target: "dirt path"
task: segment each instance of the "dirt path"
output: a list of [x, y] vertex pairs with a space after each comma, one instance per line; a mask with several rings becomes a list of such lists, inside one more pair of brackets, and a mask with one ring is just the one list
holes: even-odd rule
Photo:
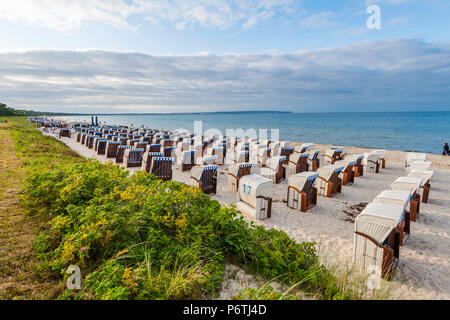
[[37, 270], [37, 262], [32, 249], [32, 242], [34, 238], [45, 223], [37, 217], [30, 217], [25, 214], [19, 203], [19, 197], [25, 176], [25, 171], [22, 167], [22, 159], [17, 156], [8, 126], [2, 122], [0, 126], [0, 299], [40, 299], [53, 298], [58, 285], [54, 280], [41, 280], [45, 278]]

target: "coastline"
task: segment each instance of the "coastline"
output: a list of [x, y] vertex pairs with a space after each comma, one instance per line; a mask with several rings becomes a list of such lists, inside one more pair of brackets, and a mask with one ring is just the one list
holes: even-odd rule
[[[353, 246], [353, 223], [348, 221], [348, 216], [343, 212], [358, 204], [371, 202], [376, 195], [388, 188], [395, 179], [405, 173], [403, 165], [406, 152], [400, 151], [386, 151], [387, 168], [376, 174], [369, 173], [359, 179], [351, 186], [344, 186], [342, 193], [332, 198], [319, 197], [317, 206], [305, 214], [288, 208], [284, 202], [286, 182], [275, 185], [273, 195], [273, 214], [271, 219], [260, 221], [244, 214], [244, 219], [266, 227], [282, 230], [297, 241], [314, 241], [318, 243], [322, 259], [327, 262], [348, 266], [351, 262]], [[435, 173], [429, 203], [423, 206], [421, 213], [421, 221], [412, 224], [412, 235], [406, 246], [402, 247], [399, 267], [393, 281], [388, 284], [393, 287], [393, 296], [400, 299], [450, 299], [449, 263], [450, 247], [444, 244], [450, 240], [450, 197], [447, 192], [450, 188], [450, 157], [443, 157], [436, 155], [430, 155]], [[221, 169], [218, 176], [218, 193], [212, 197], [224, 205], [237, 203], [237, 194], [228, 190], [225, 170]], [[61, 138], [63, 142], [74, 151], [87, 158], [95, 157], [102, 162], [108, 161], [105, 157], [97, 155], [92, 151], [79, 144], [72, 138]], [[190, 184], [190, 172], [173, 171], [173, 180]], [[348, 154], [358, 154], [373, 150], [363, 148], [347, 147]], [[221, 293], [221, 298], [229, 298], [234, 293], [226, 291]], [[316, 149], [323, 151], [330, 145], [316, 144]], [[131, 173], [140, 169], [130, 169]], [[227, 285], [229, 289], [237, 285]]]

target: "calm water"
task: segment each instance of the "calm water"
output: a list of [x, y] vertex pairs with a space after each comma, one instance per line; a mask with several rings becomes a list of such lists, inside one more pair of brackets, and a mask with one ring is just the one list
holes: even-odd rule
[[[194, 132], [194, 121], [202, 121], [203, 130], [217, 128], [225, 134], [227, 129], [268, 129], [270, 139], [270, 129], [279, 129], [280, 139], [293, 141], [365, 147], [408, 151], [410, 150], [441, 154], [443, 141], [450, 142], [450, 112], [419, 112], [397, 113], [322, 113], [318, 114], [280, 113], [272, 113], [226, 113], [214, 114], [210, 113], [192, 114], [127, 115], [109, 115], [99, 116], [99, 122], [110, 124], [121, 124], [174, 130], [182, 128]], [[81, 120], [90, 122], [91, 116], [68, 116], [64, 119], [76, 121]]]

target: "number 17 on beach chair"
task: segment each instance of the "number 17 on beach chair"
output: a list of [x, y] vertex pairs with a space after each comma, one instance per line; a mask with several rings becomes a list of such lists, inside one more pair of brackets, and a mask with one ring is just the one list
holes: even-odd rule
[[272, 181], [259, 175], [253, 174], [242, 177], [239, 182], [239, 198], [240, 200], [237, 205], [238, 209], [252, 216], [256, 219], [261, 220], [266, 219], [271, 217], [272, 205], [271, 191], [272, 185]]

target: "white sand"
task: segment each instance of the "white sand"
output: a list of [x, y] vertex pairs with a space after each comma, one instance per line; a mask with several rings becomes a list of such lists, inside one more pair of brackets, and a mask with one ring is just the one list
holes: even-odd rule
[[[322, 259], [343, 264], [351, 264], [352, 258], [354, 224], [345, 220], [347, 215], [342, 211], [350, 206], [365, 202], [371, 202], [381, 191], [386, 190], [395, 179], [407, 174], [403, 166], [406, 153], [399, 151], [387, 151], [386, 156], [387, 169], [381, 169], [379, 174], [365, 172], [363, 177], [356, 178], [353, 185], [343, 187], [342, 193], [332, 198], [319, 197], [317, 206], [305, 213], [288, 208], [283, 201], [286, 195], [286, 181], [274, 186], [273, 194], [272, 218], [261, 221], [245, 216], [247, 220], [266, 227], [282, 230], [298, 241], [315, 241], [320, 243], [321, 255]], [[399, 266], [392, 282], [395, 289], [394, 296], [401, 299], [450, 299], [450, 157], [444, 158], [438, 155], [430, 155], [429, 159], [433, 164], [434, 176], [431, 187], [429, 204], [421, 204], [420, 220], [411, 224], [411, 236], [406, 245], [400, 248], [400, 257]], [[230, 298], [247, 285], [256, 282], [240, 271], [236, 273], [232, 267], [227, 267], [228, 274], [239, 275], [234, 279], [226, 279], [220, 298]], [[225, 170], [221, 169], [218, 176], [218, 192], [213, 198], [224, 204], [237, 203], [237, 193], [228, 191]], [[95, 152], [76, 142], [75, 138], [62, 138], [61, 140], [78, 153], [88, 158], [92, 157], [104, 162], [108, 160], [104, 157], [96, 155]], [[173, 180], [189, 183], [189, 172], [173, 171]], [[367, 149], [347, 147], [348, 154], [361, 154], [372, 150]], [[323, 150], [328, 149], [330, 145], [316, 145], [316, 149]]]

